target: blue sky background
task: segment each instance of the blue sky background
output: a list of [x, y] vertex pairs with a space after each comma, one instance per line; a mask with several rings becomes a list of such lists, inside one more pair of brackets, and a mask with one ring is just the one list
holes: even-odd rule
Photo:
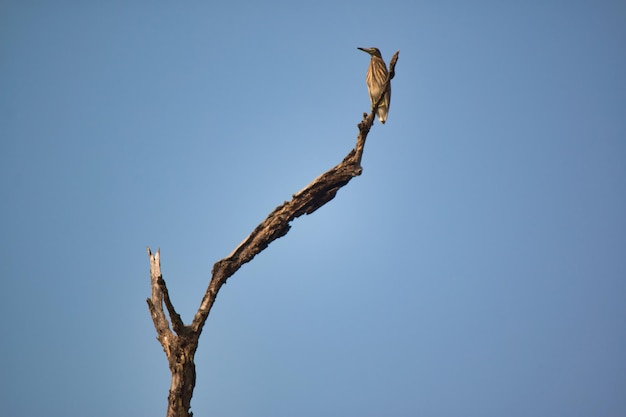
[[355, 47], [379, 46], [386, 60], [400, 50], [388, 124], [372, 128], [363, 159], [364, 172], [318, 212], [294, 221], [292, 230], [237, 273], [222, 290], [201, 337], [196, 357], [198, 378], [192, 406], [195, 416], [613, 416], [626, 415], [626, 4], [622, 1], [391, 1], [346, 2], [1, 2], [0, 7], [0, 269], [3, 327], [0, 360], [0, 402], [6, 416], [164, 416], [170, 374], [144, 301], [150, 293], [147, 247], [161, 248], [163, 273], [178, 311], [189, 323], [207, 286], [212, 263], [229, 254], [271, 210], [343, 158], [354, 145], [359, 121], [369, 105], [364, 79], [369, 58]]

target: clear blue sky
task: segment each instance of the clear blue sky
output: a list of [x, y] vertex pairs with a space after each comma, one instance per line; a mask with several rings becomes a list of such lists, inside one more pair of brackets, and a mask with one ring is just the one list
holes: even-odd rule
[[364, 79], [369, 58], [355, 47], [380, 47], [386, 60], [400, 50], [388, 123], [372, 128], [363, 159], [364, 172], [318, 212], [294, 221], [292, 230], [237, 273], [222, 290], [201, 337], [197, 358], [198, 381], [191, 406], [195, 416], [446, 416], [626, 416], [626, 4], [622, 1], [360, 1], [298, 2], [48, 2], [4, 1], [0, 6], [0, 269], [3, 328], [0, 349], [0, 399], [3, 415], [15, 417], [164, 416], [170, 374], [144, 301], [150, 292], [147, 247], [161, 248], [164, 275], [176, 306], [189, 323], [207, 285], [212, 264], [228, 254], [275, 207], [344, 157], [354, 145], [359, 121], [369, 105]]

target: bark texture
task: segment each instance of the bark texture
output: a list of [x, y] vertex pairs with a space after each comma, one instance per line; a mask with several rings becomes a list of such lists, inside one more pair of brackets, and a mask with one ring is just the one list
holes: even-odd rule
[[[359, 132], [355, 148], [337, 165], [319, 176], [301, 190], [292, 196], [291, 200], [276, 207], [228, 256], [214, 264], [210, 282], [191, 324], [185, 325], [171, 302], [166, 285], [161, 273], [160, 250], [153, 254], [149, 247], [147, 250], [150, 261], [151, 297], [146, 300], [157, 334], [157, 338], [166, 354], [172, 376], [168, 399], [167, 417], [191, 417], [190, 404], [196, 380], [194, 357], [198, 344], [200, 334], [221, 287], [236, 271], [262, 251], [273, 241], [288, 233], [291, 221], [300, 216], [312, 213], [335, 197], [336, 193], [352, 179], [362, 173], [361, 162], [366, 138], [374, 122], [376, 111], [383, 99], [382, 95], [373, 106], [370, 114], [364, 113], [362, 121], [358, 125]], [[400, 51], [396, 51], [390, 62], [387, 84], [395, 75], [395, 66]]]

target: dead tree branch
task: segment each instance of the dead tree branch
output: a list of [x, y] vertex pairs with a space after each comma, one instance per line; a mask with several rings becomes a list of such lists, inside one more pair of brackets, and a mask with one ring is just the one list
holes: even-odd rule
[[[344, 186], [353, 178], [362, 174], [361, 162], [366, 138], [373, 124], [376, 112], [383, 99], [382, 94], [373, 106], [370, 114], [364, 113], [363, 119], [358, 125], [359, 133], [357, 137], [356, 146], [339, 164], [319, 176], [301, 190], [293, 195], [291, 201], [286, 202], [277, 207], [226, 257], [215, 263], [212, 269], [212, 278], [190, 326], [185, 325], [173, 306], [160, 268], [160, 250], [153, 254], [148, 247], [147, 251], [149, 256], [152, 294], [146, 301], [157, 333], [157, 338], [163, 347], [168, 360], [172, 378], [168, 400], [167, 417], [193, 417], [189, 409], [196, 378], [194, 357], [198, 344], [199, 337], [220, 289], [232, 275], [246, 263], [250, 261], [273, 241], [287, 234], [290, 228], [290, 222], [303, 215], [312, 213], [333, 199], [340, 188]], [[390, 60], [389, 73], [385, 85], [389, 84], [395, 75], [395, 67], [399, 54], [398, 50]], [[167, 310], [169, 321], [165, 313], [163, 304]]]

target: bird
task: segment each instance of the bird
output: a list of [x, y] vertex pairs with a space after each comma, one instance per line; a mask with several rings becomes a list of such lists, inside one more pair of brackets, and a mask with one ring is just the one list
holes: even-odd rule
[[[371, 56], [371, 59], [366, 76], [366, 83], [372, 106], [378, 101], [388, 75], [388, 71], [379, 49], [374, 47], [370, 48], [359, 48], [358, 49], [367, 53]], [[389, 84], [384, 92], [384, 97], [377, 110], [377, 114], [378, 118], [382, 124], [385, 124], [389, 110], [391, 94], [391, 88]]]

